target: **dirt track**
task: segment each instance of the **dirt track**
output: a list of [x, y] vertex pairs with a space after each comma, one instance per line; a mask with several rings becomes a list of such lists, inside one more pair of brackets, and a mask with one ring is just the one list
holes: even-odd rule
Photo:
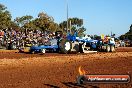
[[66, 88], [70, 87], [75, 88], [123, 88], [132, 88], [132, 83], [124, 84], [90, 84], [78, 86], [76, 83], [76, 79], [79, 74], [78, 69], [79, 66], [82, 66], [84, 70], [85, 70], [87, 74], [128, 74], [132, 75], [132, 48], [119, 48], [113, 53], [106, 53], [100, 52], [102, 53], [88, 54], [66, 54], [68, 55], [62, 54], [44, 54], [46, 55], [33, 54], [35, 55], [22, 53], [17, 53], [17, 51], [0, 51], [0, 88], [52, 88]]

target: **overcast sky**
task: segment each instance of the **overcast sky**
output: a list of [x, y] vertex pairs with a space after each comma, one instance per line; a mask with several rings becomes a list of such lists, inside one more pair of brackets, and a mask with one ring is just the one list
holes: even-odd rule
[[[67, 0], [68, 1], [69, 9], [69, 17], [77, 17], [83, 19], [84, 19], [84, 26], [87, 30], [86, 33], [89, 34], [98, 34], [96, 35], [105, 34], [110, 34], [111, 32], [111, 31], [117, 35], [123, 34], [128, 31], [130, 26], [132, 23], [132, 0]], [[0, 3], [5, 5], [11, 13], [13, 18], [20, 17], [26, 15], [32, 15], [33, 17], [37, 17], [38, 13], [44, 11], [42, 12], [46, 12], [46, 13], [54, 18], [55, 22], [59, 23], [67, 19], [66, 12], [66, 0], [4, 0], [0, 0]]]

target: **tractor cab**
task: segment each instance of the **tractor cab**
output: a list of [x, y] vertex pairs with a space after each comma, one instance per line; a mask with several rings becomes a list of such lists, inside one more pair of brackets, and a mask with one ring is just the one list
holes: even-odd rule
[[70, 34], [70, 32], [68, 32], [67, 37], [68, 40], [71, 41], [76, 41], [77, 37], [77, 32], [74, 32], [74, 34]]

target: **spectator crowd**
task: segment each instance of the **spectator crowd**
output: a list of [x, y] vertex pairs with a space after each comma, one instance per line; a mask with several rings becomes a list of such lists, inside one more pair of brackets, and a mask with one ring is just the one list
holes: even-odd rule
[[18, 49], [23, 48], [27, 46], [30, 46], [36, 44], [45, 44], [45, 43], [49, 41], [47, 40], [54, 38], [54, 33], [52, 33], [48, 31], [42, 32], [44, 31], [36, 30], [32, 31], [32, 30], [24, 32], [20, 31], [22, 32], [18, 31], [12, 30], [0, 30], [0, 48], [5, 48], [10, 50], [11, 49]]

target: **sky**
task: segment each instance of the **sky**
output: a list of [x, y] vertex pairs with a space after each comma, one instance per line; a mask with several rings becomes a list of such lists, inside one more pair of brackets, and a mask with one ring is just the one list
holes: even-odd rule
[[84, 27], [87, 29], [85, 33], [88, 34], [92, 35], [96, 34], [99, 35], [103, 34], [107, 35], [112, 33], [111, 32], [116, 34], [117, 38], [120, 35], [125, 33], [128, 32], [132, 23], [132, 0], [0, 0], [0, 3], [5, 5], [12, 15], [12, 19], [16, 19], [14, 18], [19, 17], [26, 15], [30, 15], [34, 17], [34, 18], [37, 17], [39, 12], [44, 12], [53, 17], [55, 22], [58, 23], [63, 22], [61, 21], [67, 20], [67, 13], [66, 6], [68, 2], [68, 8], [69, 18], [76, 17], [77, 17], [84, 20]]

